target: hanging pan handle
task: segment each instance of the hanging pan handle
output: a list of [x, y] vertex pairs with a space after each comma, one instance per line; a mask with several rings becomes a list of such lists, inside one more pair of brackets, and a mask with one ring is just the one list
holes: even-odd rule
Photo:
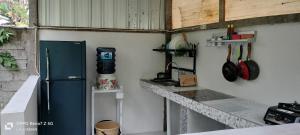
[[252, 51], [252, 43], [250, 43], [252, 42], [248, 43], [247, 48], [248, 52], [247, 53], [247, 60], [250, 60]]
[[231, 47], [231, 43], [230, 45], [229, 43], [228, 48], [227, 61], [230, 61], [231, 53], [231, 49], [232, 51]]
[[240, 54], [238, 58], [238, 61], [242, 60], [243, 54], [243, 45], [240, 45]]

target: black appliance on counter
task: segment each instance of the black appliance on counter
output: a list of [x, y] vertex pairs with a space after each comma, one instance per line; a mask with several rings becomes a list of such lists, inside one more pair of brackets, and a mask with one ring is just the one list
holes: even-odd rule
[[295, 103], [280, 103], [276, 106], [269, 107], [265, 115], [264, 120], [267, 123], [265, 124], [278, 125], [292, 123], [300, 123], [300, 103], [299, 105], [296, 101]]

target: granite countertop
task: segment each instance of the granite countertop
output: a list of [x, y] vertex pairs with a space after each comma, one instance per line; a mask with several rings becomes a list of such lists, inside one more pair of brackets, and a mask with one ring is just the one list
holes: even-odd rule
[[140, 84], [142, 87], [170, 100], [201, 114], [233, 128], [245, 128], [250, 127], [265, 126], [263, 119], [264, 115], [267, 110], [268, 106], [258, 103], [244, 99], [225, 94], [211, 90], [201, 87], [184, 87], [164, 86], [157, 83], [152, 82], [146, 79], [141, 79]]
[[206, 132], [198, 133], [184, 134], [187, 135], [299, 135], [300, 133], [300, 124], [298, 123], [292, 123], [294, 124], [289, 124], [272, 126], [256, 127], [252, 128], [236, 129], [223, 130]]

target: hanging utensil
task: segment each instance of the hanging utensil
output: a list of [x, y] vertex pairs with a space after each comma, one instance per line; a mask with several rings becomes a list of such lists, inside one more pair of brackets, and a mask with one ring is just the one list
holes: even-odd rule
[[245, 62], [248, 67], [249, 71], [249, 79], [247, 80], [253, 80], [257, 78], [259, 76], [260, 70], [258, 65], [255, 61], [251, 60], [252, 46], [251, 42], [250, 44], [249, 42], [247, 47], [248, 49], [247, 60]]
[[247, 64], [242, 60], [243, 54], [243, 45], [240, 45], [240, 55], [238, 59], [238, 63], [237, 67], [238, 71], [238, 75], [242, 78], [246, 80], [249, 80], [249, 70]]
[[226, 64], [225, 62], [222, 68], [222, 71], [224, 78], [230, 82], [232, 82], [236, 80], [237, 80], [238, 72], [236, 65], [232, 62], [230, 61], [231, 53], [231, 44], [228, 45], [228, 51]]

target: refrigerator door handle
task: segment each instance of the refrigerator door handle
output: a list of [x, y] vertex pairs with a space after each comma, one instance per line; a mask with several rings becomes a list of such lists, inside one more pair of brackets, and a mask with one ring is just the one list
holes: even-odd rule
[[50, 83], [49, 85], [49, 80], [46, 80], [47, 88], [47, 109], [49, 114], [50, 110], [50, 87], [49, 89], [50, 85], [49, 87]]
[[72, 80], [73, 79], [81, 79], [81, 76], [68, 76], [67, 78]]
[[47, 72], [46, 78], [47, 90], [47, 104], [48, 114], [50, 111], [50, 78], [49, 80], [50, 70], [49, 72], [50, 68], [49, 57], [49, 51], [47, 47], [46, 49], [46, 66], [47, 70], [46, 68]]

